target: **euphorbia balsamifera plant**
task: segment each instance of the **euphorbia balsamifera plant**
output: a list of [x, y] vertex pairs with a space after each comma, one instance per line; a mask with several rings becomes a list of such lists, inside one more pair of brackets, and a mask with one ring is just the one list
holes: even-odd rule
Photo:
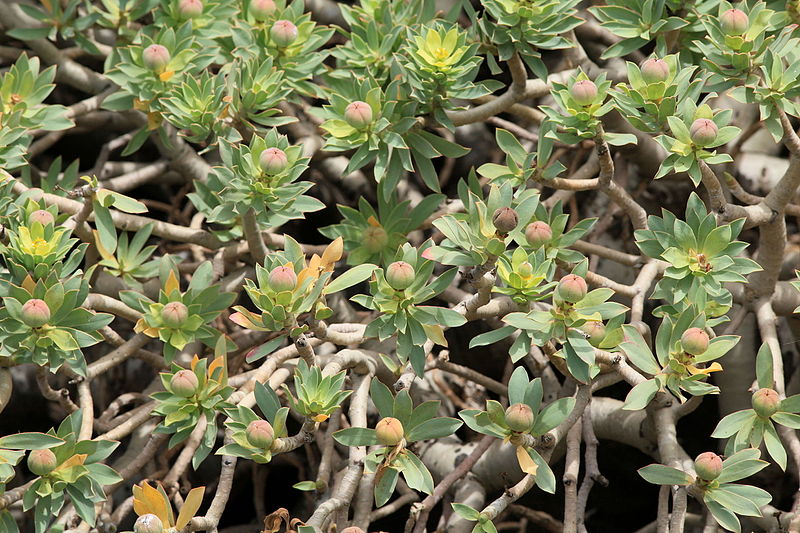
[[186, 291], [181, 293], [180, 283], [176, 275], [176, 269], [170, 267], [162, 278], [163, 282], [157, 301], [153, 301], [141, 293], [126, 290], [119, 296], [133, 308], [143, 313], [142, 318], [137, 321], [135, 330], [151, 337], [158, 338], [164, 342], [164, 356], [167, 363], [172, 362], [178, 350], [182, 350], [190, 341], [198, 340], [213, 348], [220, 336], [219, 331], [207, 325], [234, 301], [236, 295], [221, 292], [220, 286], [211, 284], [213, 274], [211, 263], [207, 262], [199, 266]]
[[[540, 528], [566, 532], [655, 530], [800, 531], [797, 488], [800, 414], [794, 311], [800, 310], [798, 235], [800, 176], [800, 2], [773, 0], [602, 0], [404, 0], [303, 1], [299, 0], [70, 0], [39, 2], [0, 0], [0, 412], [0, 531], [177, 533], [257, 528], [301, 533], [440, 530], [457, 533]], [[547, 499], [525, 497], [537, 487], [556, 495]], [[755, 488], [735, 482], [754, 473]]]

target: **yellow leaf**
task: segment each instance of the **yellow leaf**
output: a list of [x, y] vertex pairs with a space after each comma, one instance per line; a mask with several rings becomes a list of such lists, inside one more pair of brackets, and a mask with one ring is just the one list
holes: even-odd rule
[[150, 131], [157, 129], [161, 124], [163, 122], [163, 118], [159, 112], [148, 112], [147, 115], [147, 129]]
[[367, 220], [368, 224], [374, 227], [381, 227], [381, 225], [377, 219], [374, 216], [370, 216]]
[[311, 418], [316, 422], [321, 423], [329, 419], [329, 416], [324, 414], [318, 414]]
[[220, 377], [220, 382], [225, 382], [227, 373], [226, 370], [225, 359], [221, 356], [214, 359], [210, 364], [208, 368], [207, 372], [209, 379], [213, 377], [214, 374], [217, 369], [221, 369], [222, 373]]
[[439, 325], [429, 325], [423, 324], [422, 326], [428, 338], [436, 344], [447, 347], [448, 345], [446, 338], [444, 336], [442, 327]]
[[153, 328], [147, 325], [143, 318], [139, 318], [134, 327], [134, 331], [137, 333], [143, 333], [148, 336], [152, 338], [158, 338], [158, 328]]
[[170, 296], [174, 290], [180, 292], [180, 285], [178, 280], [173, 270], [171, 270], [165, 284], [164, 289], [165, 293]]
[[197, 354], [194, 354], [192, 359], [190, 363], [190, 368], [193, 372], [194, 371], [196, 366], [199, 362], [200, 360]]
[[65, 461], [55, 469], [56, 471], [61, 470], [65, 470], [71, 467], [84, 464], [87, 454], [76, 454], [71, 457]]
[[713, 362], [709, 367], [705, 368], [699, 368], [693, 365], [687, 365], [688, 370], [692, 375], [703, 374], [707, 375], [713, 372], [722, 371], [723, 369], [721, 365], [717, 362]]
[[516, 446], [516, 454], [519, 465], [522, 471], [527, 474], [535, 475], [538, 467], [529, 454], [523, 446]]
[[198, 487], [191, 490], [188, 494], [180, 511], [175, 524], [176, 529], [181, 530], [190, 522], [199, 508], [202, 502], [204, 491], [204, 487]]
[[174, 75], [174, 71], [170, 70], [166, 71], [165, 71], [160, 74], [159, 73], [159, 78], [162, 82], [166, 82], [170, 80], [173, 76]]
[[109, 252], [102, 244], [97, 230], [92, 230], [93, 236], [94, 234], [95, 244], [98, 252], [104, 259], [113, 261], [114, 257], [113, 253]]
[[35, 283], [31, 276], [27, 275], [23, 281], [21, 285], [23, 289], [25, 289], [28, 293], [33, 294], [35, 287]]
[[135, 485], [134, 490], [134, 510], [138, 516], [145, 514], [155, 514], [162, 522], [167, 527], [171, 527], [169, 503], [161, 493], [147, 482], [143, 482], [141, 488], [137, 491]]
[[343, 237], [338, 237], [328, 245], [323, 253], [321, 260], [322, 266], [327, 270], [332, 270], [333, 265], [339, 260], [340, 260], [343, 254]]

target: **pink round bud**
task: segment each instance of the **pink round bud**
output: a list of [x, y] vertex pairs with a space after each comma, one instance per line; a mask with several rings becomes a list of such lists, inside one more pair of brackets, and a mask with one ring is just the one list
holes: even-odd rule
[[37, 328], [46, 324], [51, 319], [51, 313], [47, 304], [42, 299], [30, 299], [23, 304], [21, 310], [21, 316], [23, 323], [32, 328]]
[[409, 287], [415, 280], [415, 273], [414, 269], [409, 263], [402, 261], [398, 261], [390, 264], [386, 270], [386, 280], [391, 287], [397, 290], [403, 290]]
[[769, 418], [779, 410], [781, 402], [781, 400], [776, 391], [770, 388], [761, 388], [754, 393], [751, 400], [752, 402], [752, 406], [757, 415], [762, 418]]
[[570, 93], [574, 101], [579, 105], [584, 107], [593, 104], [598, 94], [597, 86], [591, 80], [581, 80], [572, 85]]
[[720, 15], [720, 21], [721, 27], [724, 33], [729, 36], [739, 36], [745, 33], [749, 27], [749, 20], [747, 14], [738, 9], [731, 9], [724, 12]]
[[383, 250], [388, 242], [388, 236], [384, 228], [376, 226], [369, 226], [364, 231], [362, 235], [362, 240], [365, 247], [370, 253], [377, 253]]
[[254, 420], [247, 425], [246, 434], [247, 441], [251, 446], [267, 450], [271, 447], [274, 440], [274, 430], [268, 421], [264, 420]]
[[404, 429], [401, 422], [397, 419], [392, 417], [386, 417], [379, 421], [376, 426], [376, 435], [379, 442], [386, 446], [394, 446], [400, 443], [404, 437]]
[[45, 226], [50, 224], [54, 224], [55, 220], [54, 216], [49, 211], [45, 210], [37, 210], [32, 212], [29, 216], [29, 223], [38, 222]]
[[200, 16], [203, 12], [203, 4], [201, 0], [180, 0], [178, 6], [178, 11], [181, 17], [187, 19], [194, 18]]
[[697, 456], [694, 463], [695, 470], [699, 478], [706, 481], [711, 481], [719, 477], [722, 471], [722, 459], [716, 454], [712, 452], [705, 452]]
[[573, 303], [579, 302], [581, 300], [587, 295], [588, 289], [586, 282], [582, 277], [572, 274], [568, 274], [561, 279], [556, 289], [556, 293], [560, 298], [566, 302]]
[[275, 2], [272, 0], [251, 0], [249, 8], [249, 13], [257, 20], [264, 20], [271, 16], [275, 13], [277, 8]]
[[686, 330], [681, 337], [681, 344], [684, 351], [685, 352], [691, 355], [699, 355], [704, 353], [708, 348], [710, 339], [708, 334], [701, 328], [694, 327]]
[[170, 60], [170, 54], [166, 47], [159, 44], [153, 44], [144, 49], [142, 56], [143, 63], [145, 67], [159, 74], [165, 70]]
[[718, 132], [718, 127], [711, 119], [699, 118], [692, 123], [690, 130], [690, 136], [693, 143], [698, 146], [703, 147], [710, 145], [716, 140]]
[[649, 84], [660, 82], [664, 82], [670, 77], [670, 68], [667, 62], [662, 59], [656, 58], [650, 58], [643, 62], [641, 66], [641, 75], [645, 82]]
[[27, 461], [28, 468], [34, 475], [43, 476], [53, 471], [57, 465], [57, 459], [54, 453], [48, 449], [43, 449], [39, 450], [34, 450], [30, 451]]
[[514, 230], [517, 226], [519, 221], [517, 213], [513, 208], [507, 207], [503, 207], [496, 210], [493, 215], [492, 220], [493, 224], [499, 233], [506, 234]]
[[270, 272], [268, 280], [269, 286], [276, 292], [292, 291], [296, 287], [297, 281], [297, 275], [291, 267], [285, 266], [280, 266], [275, 268]]
[[508, 407], [505, 413], [505, 417], [506, 425], [515, 432], [527, 432], [532, 428], [534, 421], [534, 415], [531, 408], [527, 404], [517, 403]]
[[273, 25], [270, 31], [270, 37], [277, 47], [281, 48], [285, 48], [291, 45], [298, 38], [298, 29], [291, 21], [285, 20], [278, 20]]
[[523, 261], [517, 268], [517, 273], [523, 278], [527, 278], [533, 275], [533, 267], [531, 263], [527, 261]]
[[587, 340], [589, 344], [597, 348], [605, 338], [606, 334], [606, 327], [602, 321], [588, 321], [578, 328], [587, 335]]
[[140, 516], [136, 521], [133, 528], [134, 533], [163, 533], [164, 527], [160, 518], [154, 514], [149, 513]]
[[354, 101], [347, 106], [344, 114], [344, 118], [347, 123], [354, 128], [359, 129], [365, 128], [373, 122], [373, 114], [371, 106], [362, 101]]
[[278, 148], [272, 147], [273, 148], [268, 148], [261, 152], [259, 159], [260, 166], [263, 172], [268, 175], [277, 175], [284, 171], [288, 166], [288, 159], [284, 151]]
[[534, 221], [528, 225], [525, 231], [525, 236], [528, 243], [535, 248], [538, 248], [550, 242], [553, 236], [552, 229], [546, 222], [540, 221]]
[[170, 386], [172, 393], [180, 397], [187, 398], [192, 396], [197, 392], [199, 385], [199, 381], [196, 375], [190, 370], [185, 369], [177, 372], [173, 375], [170, 381]]
[[167, 303], [163, 308], [161, 312], [161, 318], [164, 325], [170, 328], [180, 328], [185, 323], [188, 318], [189, 314], [187, 306], [181, 302], [177, 301]]

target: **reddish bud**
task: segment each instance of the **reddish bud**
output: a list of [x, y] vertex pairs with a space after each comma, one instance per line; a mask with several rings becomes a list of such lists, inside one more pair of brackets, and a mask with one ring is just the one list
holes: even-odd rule
[[386, 270], [386, 280], [391, 287], [397, 290], [403, 290], [409, 287], [414, 282], [415, 276], [414, 268], [408, 263], [403, 261], [397, 261], [389, 265]]
[[203, 12], [203, 4], [201, 0], [180, 0], [178, 7], [178, 11], [181, 16], [186, 19], [194, 18], [201, 15]]
[[747, 14], [738, 9], [731, 9], [724, 12], [720, 16], [720, 21], [721, 27], [724, 33], [729, 36], [739, 36], [745, 33], [749, 26], [749, 20]]
[[587, 80], [581, 80], [572, 85], [570, 93], [574, 101], [579, 105], [584, 107], [592, 104], [596, 98], [598, 93], [597, 87], [594, 82]]
[[167, 303], [163, 308], [161, 312], [161, 318], [164, 325], [170, 328], [180, 328], [185, 323], [188, 318], [189, 314], [187, 306], [181, 302], [177, 301]]
[[34, 475], [43, 476], [49, 473], [55, 469], [57, 465], [57, 460], [55, 455], [50, 449], [42, 449], [40, 450], [34, 450], [30, 451], [27, 461], [28, 468]]
[[525, 236], [528, 243], [535, 248], [538, 248], [550, 242], [552, 238], [552, 228], [546, 222], [540, 221], [534, 221], [528, 225], [525, 231]]
[[362, 235], [362, 240], [365, 247], [370, 253], [377, 253], [383, 250], [383, 248], [388, 244], [388, 236], [386, 232], [382, 227], [374, 226], [369, 226], [364, 231]]
[[289, 47], [298, 37], [298, 29], [291, 21], [285, 20], [278, 20], [273, 25], [270, 31], [270, 36], [275, 45], [281, 48]]
[[690, 129], [690, 136], [693, 143], [698, 146], [703, 147], [710, 145], [716, 140], [718, 131], [717, 125], [711, 119], [700, 118], [693, 122]]
[[556, 289], [556, 293], [563, 301], [571, 303], [576, 303], [585, 297], [588, 291], [588, 288], [585, 280], [581, 277], [573, 274], [570, 274], [563, 277], [560, 281]]
[[517, 213], [513, 208], [507, 207], [503, 207], [496, 210], [493, 215], [492, 220], [493, 224], [499, 233], [506, 234], [514, 230], [517, 226], [519, 221]]
[[271, 447], [274, 440], [274, 431], [270, 423], [265, 420], [255, 420], [250, 422], [246, 430], [246, 436], [248, 443], [254, 447], [267, 450]]
[[250, 14], [257, 20], [264, 20], [273, 15], [276, 11], [276, 3], [272, 0], [252, 0], [250, 3], [249, 10]]
[[373, 115], [372, 108], [366, 103], [362, 101], [354, 101], [346, 107], [344, 115], [345, 121], [351, 126], [357, 129], [363, 129], [372, 123], [373, 119]]
[[55, 220], [54, 216], [49, 211], [43, 210], [37, 210], [32, 212], [29, 216], [29, 223], [38, 222], [45, 226], [50, 224], [54, 224]]
[[779, 410], [781, 402], [780, 398], [775, 390], [768, 388], [761, 388], [754, 393], [751, 400], [753, 409], [759, 417], [765, 418], [769, 418]]
[[401, 422], [398, 419], [390, 417], [386, 417], [379, 421], [376, 426], [376, 433], [378, 441], [385, 446], [394, 446], [400, 443], [404, 437], [404, 429]]
[[269, 286], [276, 292], [292, 291], [296, 287], [297, 281], [297, 276], [292, 268], [287, 266], [280, 266], [273, 269], [270, 273], [268, 280]]
[[162, 522], [158, 516], [149, 513], [140, 516], [136, 521], [133, 528], [134, 533], [163, 533], [164, 527]]
[[42, 299], [30, 299], [22, 305], [21, 312], [21, 316], [23, 323], [33, 328], [37, 328], [46, 324], [51, 319], [51, 313], [47, 304]]
[[284, 151], [278, 148], [268, 148], [261, 152], [259, 160], [260, 166], [263, 172], [268, 175], [277, 175], [284, 171], [288, 166], [288, 159]]
[[593, 346], [597, 348], [606, 336], [606, 327], [602, 321], [586, 321], [579, 329], [587, 335], [587, 341]]
[[531, 408], [527, 404], [517, 403], [508, 407], [505, 413], [505, 421], [509, 428], [516, 432], [526, 432], [530, 430], [534, 422], [534, 415]]
[[157, 44], [153, 44], [144, 49], [142, 56], [143, 63], [145, 67], [159, 74], [165, 70], [170, 60], [170, 53], [164, 46]]
[[704, 452], [695, 458], [694, 466], [698, 477], [703, 480], [708, 481], [716, 479], [722, 473], [722, 460], [718, 455], [712, 452]]
[[174, 374], [170, 381], [170, 386], [174, 395], [186, 398], [193, 396], [197, 392], [199, 385], [199, 381], [196, 375], [190, 370], [183, 369]]
[[709, 343], [709, 335], [701, 328], [694, 327], [686, 330], [681, 337], [681, 344], [685, 352], [691, 355], [699, 355], [703, 353], [708, 349]]
[[641, 74], [643, 79], [647, 83], [665, 82], [670, 77], [670, 67], [665, 60], [657, 58], [650, 58], [643, 62], [641, 66]]

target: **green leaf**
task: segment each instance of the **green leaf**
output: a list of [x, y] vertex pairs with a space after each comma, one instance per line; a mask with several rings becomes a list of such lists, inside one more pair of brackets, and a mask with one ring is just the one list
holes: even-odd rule
[[739, 533], [741, 529], [740, 523], [735, 514], [724, 507], [719, 503], [713, 500], [713, 492], [708, 492], [704, 497], [704, 501], [708, 509], [716, 521], [725, 529]]
[[641, 468], [637, 471], [645, 480], [651, 483], [661, 485], [690, 485], [694, 480], [689, 474], [675, 468], [659, 464], [652, 464]]
[[622, 409], [627, 410], [639, 410], [645, 408], [660, 389], [660, 385], [656, 379], [651, 379], [642, 382], [633, 387], [627, 395]]
[[534, 424], [531, 430], [531, 434], [538, 436], [546, 433], [560, 424], [569, 416], [575, 405], [575, 398], [569, 397], [556, 400], [548, 405], [539, 413], [536, 416]]
[[729, 437], [738, 432], [738, 430], [757, 416], [751, 408], [747, 410], [738, 411], [725, 416], [719, 423], [718, 423], [711, 436], [715, 438], [724, 438]]
[[64, 440], [48, 434], [42, 433], [30, 432], [28, 433], [19, 433], [0, 438], [0, 448], [18, 450], [28, 450], [49, 449], [64, 444]]
[[278, 410], [281, 406], [276, 393], [271, 387], [266, 387], [263, 383], [257, 382], [254, 388], [254, 395], [258, 406], [261, 410], [267, 420], [272, 424], [274, 424], [275, 416]]
[[760, 456], [760, 450], [752, 448], [747, 448], [735, 453], [723, 461], [723, 469], [721, 475], [716, 479], [720, 483], [725, 483], [739, 480], [757, 473], [770, 464], [765, 461], [758, 459]]
[[800, 415], [792, 413], [781, 412], [777, 412], [772, 415], [771, 420], [781, 425], [794, 429], [800, 429]]
[[458, 503], [450, 503], [455, 513], [462, 518], [469, 521], [477, 521], [480, 516], [480, 512], [473, 508], [467, 505]]
[[317, 485], [315, 481], [303, 481], [294, 484], [292, 488], [303, 491], [313, 491], [317, 489]]
[[756, 362], [756, 374], [759, 387], [764, 388], [772, 388], [774, 383], [773, 362], [772, 352], [768, 343], [764, 342], [758, 350]]
[[334, 439], [341, 444], [348, 446], [367, 446], [380, 444], [377, 438], [375, 430], [370, 428], [356, 427], [352, 427], [337, 431], [333, 435]]
[[763, 434], [764, 442], [768, 452], [775, 462], [782, 470], [786, 471], [787, 455], [774, 426], [771, 422], [765, 420], [765, 430]]
[[362, 264], [352, 268], [328, 284], [323, 290], [323, 294], [332, 294], [353, 286], [369, 278], [378, 267], [377, 265], [369, 264]]
[[410, 442], [414, 442], [424, 440], [441, 438], [451, 435], [462, 425], [462, 421], [452, 418], [443, 417], [431, 419], [421, 423], [410, 430], [407, 437]]
[[389, 500], [395, 489], [399, 475], [399, 471], [394, 468], [387, 468], [381, 471], [381, 474], [376, 481], [374, 492], [376, 506], [380, 507], [385, 504]]
[[498, 329], [481, 334], [474, 337], [470, 340], [469, 347], [470, 348], [492, 344], [506, 338], [515, 332], [517, 328], [510, 326], [504, 326]]

